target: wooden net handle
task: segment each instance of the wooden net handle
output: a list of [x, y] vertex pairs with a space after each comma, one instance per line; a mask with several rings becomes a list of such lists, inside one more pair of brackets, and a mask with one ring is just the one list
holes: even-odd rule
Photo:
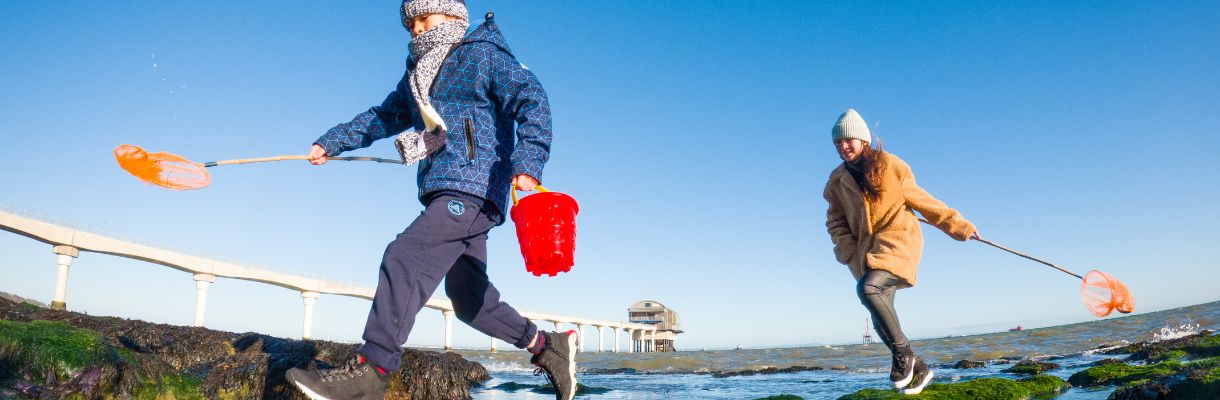
[[[1022, 257], [1051, 267], [1082, 280], [1084, 279], [1082, 276], [1049, 262], [1021, 253], [985, 239], [978, 237], [972, 237], [971, 239], [984, 243], [1008, 252]], [[933, 225], [930, 222], [922, 218], [917, 218], [922, 222], [929, 225]]]
[[[282, 155], [270, 157], [226, 160], [207, 162], [201, 164], [205, 167], [211, 167], [221, 165], [228, 165], [289, 160], [308, 160], [308, 155]], [[401, 160], [389, 159], [383, 158], [356, 156], [343, 156], [341, 157], [328, 157], [328, 160], [355, 161], [370, 161], [384, 163], [406, 164]]]

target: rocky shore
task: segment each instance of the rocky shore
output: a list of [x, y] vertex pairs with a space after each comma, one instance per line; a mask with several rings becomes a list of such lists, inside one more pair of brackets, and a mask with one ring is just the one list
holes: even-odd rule
[[[1099, 361], [1088, 368], [1073, 374], [1066, 381], [1043, 372], [1059, 369], [1058, 364], [1028, 360], [1021, 361], [1003, 372], [1029, 376], [1017, 379], [983, 378], [948, 384], [931, 384], [918, 396], [902, 396], [891, 390], [867, 389], [841, 397], [840, 400], [885, 399], [1008, 399], [1053, 398], [1070, 387], [1093, 388], [1115, 388], [1108, 398], [1114, 400], [1195, 399], [1220, 399], [1220, 336], [1210, 330], [1182, 338], [1155, 342], [1143, 342], [1107, 350], [1102, 353], [1116, 356]], [[983, 366], [983, 362], [964, 360], [943, 367], [949, 368], [975, 368]]]
[[[284, 372], [293, 367], [324, 368], [341, 365], [355, 354], [356, 345], [312, 340], [291, 340], [254, 333], [233, 333], [193, 327], [184, 327], [111, 317], [96, 317], [73, 312], [49, 310], [35, 305], [0, 299], [0, 398], [34, 399], [103, 398], [242, 399], [305, 399], [284, 380]], [[454, 353], [441, 353], [408, 349], [403, 358], [404, 373], [396, 373], [389, 387], [386, 399], [470, 399], [470, 388], [490, 379], [485, 368]]]

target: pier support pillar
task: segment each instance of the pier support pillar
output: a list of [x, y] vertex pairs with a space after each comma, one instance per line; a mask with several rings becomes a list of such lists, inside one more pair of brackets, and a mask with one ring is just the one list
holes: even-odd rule
[[69, 269], [73, 258], [79, 257], [79, 249], [73, 246], [61, 245], [53, 246], [53, 251], [57, 256], [57, 273], [56, 284], [51, 305], [52, 310], [66, 310], [66, 289]]
[[656, 331], [655, 329], [650, 331], [649, 347], [648, 351], [651, 352], [656, 352], [655, 341], [655, 335]]
[[319, 292], [311, 291], [305, 291], [300, 293], [303, 300], [303, 313], [302, 338], [305, 340], [311, 339], [312, 335], [312, 317], [316, 300], [321, 297]]
[[444, 310], [443, 313], [445, 319], [444, 344], [444, 350], [449, 352], [452, 348], [452, 330], [453, 320], [455, 313], [451, 310]]
[[628, 349], [628, 353], [634, 353], [636, 350], [636, 341], [634, 337], [635, 329], [625, 329], [628, 336], [630, 345]]
[[497, 339], [494, 337], [490, 337], [490, 352], [495, 353], [497, 352]]
[[200, 273], [192, 275], [195, 281], [196, 291], [196, 304], [193, 326], [198, 327], [202, 327], [204, 323], [207, 299], [207, 291], [215, 279], [215, 275]]
[[585, 352], [585, 330], [586, 324], [576, 324], [578, 332], [578, 346], [577, 351], [582, 353]]
[[619, 343], [619, 333], [620, 327], [612, 327], [613, 337], [613, 352], [617, 354], [620, 350]]
[[598, 333], [598, 353], [604, 352], [604, 344], [603, 340], [605, 327], [603, 326], [596, 326]]

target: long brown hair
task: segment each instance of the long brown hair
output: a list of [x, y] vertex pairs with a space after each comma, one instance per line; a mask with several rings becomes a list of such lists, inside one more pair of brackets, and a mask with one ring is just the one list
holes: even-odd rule
[[879, 143], [875, 149], [871, 144], [866, 144], [862, 149], [861, 153], [856, 159], [849, 162], [845, 161], [844, 163], [847, 169], [857, 184], [863, 192], [865, 199], [869, 201], [876, 201], [879, 197], [881, 179], [880, 174], [885, 167], [886, 159]]

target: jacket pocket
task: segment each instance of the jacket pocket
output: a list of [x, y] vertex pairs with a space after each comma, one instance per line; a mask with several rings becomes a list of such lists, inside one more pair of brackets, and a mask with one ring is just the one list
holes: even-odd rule
[[467, 164], [474, 162], [476, 155], [475, 148], [476, 150], [476, 143], [474, 137], [473, 128], [471, 119], [468, 116], [465, 120], [465, 132], [467, 152]]

